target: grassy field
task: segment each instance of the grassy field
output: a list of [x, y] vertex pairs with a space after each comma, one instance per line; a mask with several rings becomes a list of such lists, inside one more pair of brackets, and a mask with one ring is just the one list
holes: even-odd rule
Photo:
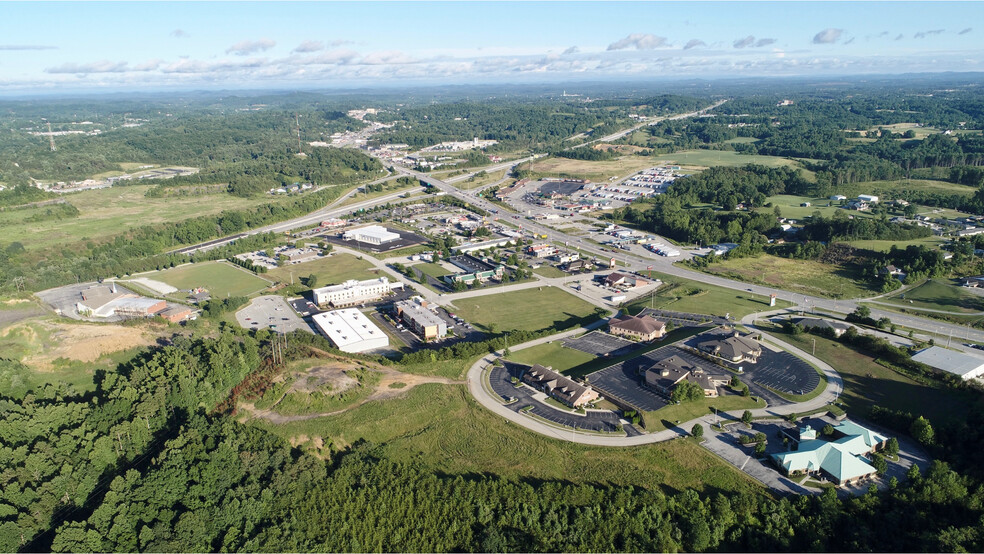
[[647, 431], [654, 432], [674, 427], [679, 422], [685, 422], [712, 413], [715, 408], [719, 411], [727, 411], [762, 408], [766, 406], [764, 401], [736, 395], [725, 395], [717, 398], [706, 398], [692, 402], [669, 405], [659, 410], [646, 413]]
[[337, 284], [350, 279], [356, 279], [363, 280], [377, 277], [377, 271], [373, 264], [352, 254], [343, 253], [300, 264], [281, 267], [271, 270], [263, 276], [274, 281], [290, 283], [292, 272], [295, 282], [301, 277], [306, 277], [313, 274], [317, 276], [317, 287], [326, 286], [330, 284]]
[[[509, 171], [505, 170], [496, 171], [482, 175], [474, 175], [468, 179], [454, 182], [451, 186], [464, 190], [470, 190], [492, 184], [506, 177]], [[504, 187], [514, 181], [510, 180], [503, 183]]]
[[555, 371], [562, 372], [596, 359], [593, 355], [574, 349], [563, 347], [560, 341], [555, 341], [512, 352], [508, 359], [517, 362], [527, 364], [539, 364], [552, 367]]
[[[745, 315], [770, 309], [768, 297], [748, 292], [740, 292], [703, 283], [653, 274], [664, 280], [666, 284], [653, 294], [645, 296], [627, 306], [628, 311], [634, 314], [647, 307], [651, 307], [681, 312], [723, 316], [729, 313], [733, 319], [739, 319]], [[793, 304], [785, 300], [777, 299], [776, 308], [788, 307]]]
[[48, 219], [36, 222], [29, 222], [24, 220], [45, 212], [46, 207], [0, 212], [0, 232], [8, 242], [19, 241], [29, 250], [70, 243], [83, 239], [101, 239], [122, 233], [131, 228], [172, 221], [178, 221], [228, 210], [247, 208], [261, 204], [288, 202], [288, 197], [240, 198], [225, 194], [213, 194], [205, 197], [199, 196], [160, 198], [149, 198], [144, 195], [152, 187], [142, 185], [84, 191], [65, 195], [65, 199], [79, 210], [80, 215], [74, 218]]
[[567, 275], [566, 273], [560, 270], [553, 266], [549, 265], [544, 265], [532, 270], [536, 274], [548, 278], [552, 278], [563, 277]]
[[[771, 207], [760, 207], [755, 210], [761, 213], [770, 213], [778, 206], [783, 217], [791, 219], [801, 219], [813, 215], [818, 210], [824, 218], [832, 217], [837, 211], [846, 211], [839, 207], [837, 202], [832, 201], [827, 198], [818, 198], [790, 195], [776, 195], [767, 198], [767, 203], [772, 203]], [[849, 214], [864, 217], [872, 217], [868, 212], [853, 212]], [[809, 202], [812, 206], [804, 207], [800, 205], [805, 202]]]
[[362, 193], [356, 193], [339, 204], [335, 207], [341, 207], [365, 201], [392, 194], [404, 190], [409, 190], [420, 186], [416, 184], [398, 184], [395, 180], [395, 175], [393, 180], [382, 183], [384, 188], [382, 191], [372, 192], [368, 194]]
[[912, 245], [921, 245], [931, 249], [939, 246], [944, 243], [947, 239], [935, 235], [929, 237], [907, 241], [875, 240], [868, 240], [846, 241], [844, 243], [856, 248], [885, 252], [889, 251], [893, 245], [900, 249], [904, 249]]
[[483, 297], [477, 297], [455, 300], [454, 305], [459, 316], [485, 330], [494, 322], [500, 331], [519, 330], [534, 331], [551, 328], [561, 330], [594, 321], [598, 316], [596, 307], [559, 289], [546, 286]]
[[564, 480], [577, 483], [604, 483], [676, 491], [693, 488], [699, 491], [730, 491], [749, 494], [767, 494], [760, 484], [687, 439], [630, 448], [609, 448], [580, 445], [543, 437], [502, 419], [483, 408], [470, 398], [465, 387], [429, 384], [417, 386], [399, 398], [370, 402], [341, 415], [281, 425], [258, 421], [254, 423], [309, 449], [319, 451], [311, 445], [323, 443], [322, 455], [330, 455], [363, 439], [379, 445], [385, 457], [400, 460], [418, 460], [436, 471], [452, 474], [494, 474], [509, 478]]
[[426, 262], [413, 265], [412, 267], [425, 275], [432, 277], [440, 281], [445, 276], [451, 274], [451, 272], [439, 264], [430, 262]]
[[930, 279], [914, 288], [909, 289], [894, 296], [881, 299], [881, 301], [895, 304], [906, 307], [923, 308], [951, 311], [957, 314], [970, 314], [984, 311], [984, 296], [973, 293], [951, 281]]
[[[595, 182], [606, 182], [612, 177], [625, 177], [644, 169], [660, 165], [660, 162], [653, 158], [638, 156], [624, 156], [615, 160], [603, 161], [589, 161], [564, 158], [550, 158], [543, 160], [537, 160], [534, 165], [535, 174], [539, 176], [552, 177], [562, 177], [591, 180]], [[529, 166], [523, 164], [524, 168]]]
[[844, 392], [840, 397], [844, 409], [850, 414], [866, 415], [874, 405], [924, 415], [935, 423], [949, 419], [955, 414], [963, 414], [976, 403], [981, 403], [980, 395], [969, 391], [962, 391], [941, 387], [925, 386], [879, 364], [870, 356], [828, 339], [804, 333], [796, 336], [781, 334], [776, 336], [806, 351], [812, 350], [812, 340], [816, 338], [816, 356], [834, 367], [844, 380]]
[[777, 288], [795, 293], [837, 298], [855, 298], [869, 295], [875, 292], [867, 288], [860, 280], [860, 276], [855, 268], [838, 266], [811, 260], [795, 260], [764, 254], [756, 257], [724, 260], [709, 265], [705, 271], [709, 273], [746, 282]]
[[[771, 167], [779, 167], [784, 166], [802, 168], [797, 162], [783, 157], [741, 154], [731, 150], [691, 150], [662, 155], [651, 159], [657, 161], [654, 165], [665, 164], [670, 164], [696, 168], [704, 168], [718, 166], [740, 166], [748, 164], [756, 164]], [[804, 173], [809, 173], [804, 169]]]
[[247, 296], [258, 292], [269, 286], [269, 282], [245, 270], [224, 262], [207, 262], [195, 264], [189, 264], [140, 276], [163, 282], [179, 289], [186, 290], [198, 287], [205, 287], [213, 298], [225, 298], [229, 296]]

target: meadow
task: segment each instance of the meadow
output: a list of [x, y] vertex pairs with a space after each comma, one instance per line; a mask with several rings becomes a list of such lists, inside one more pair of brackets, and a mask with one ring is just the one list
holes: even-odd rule
[[854, 298], [868, 296], [875, 292], [864, 285], [857, 269], [853, 267], [828, 264], [813, 260], [798, 260], [764, 254], [754, 257], [723, 260], [710, 264], [704, 271], [713, 274], [746, 282], [783, 289], [779, 296], [788, 296], [792, 293], [838, 298]]
[[881, 302], [886, 302], [906, 307], [924, 308], [937, 310], [950, 311], [956, 314], [972, 314], [984, 311], [984, 295], [974, 293], [963, 287], [958, 286], [954, 281], [934, 279], [930, 279], [913, 288], [908, 289], [894, 296], [880, 299]]
[[536, 289], [528, 289], [490, 296], [459, 299], [454, 301], [455, 312], [469, 322], [485, 330], [489, 330], [494, 323], [500, 331], [522, 330], [535, 331], [552, 328], [558, 331], [568, 328], [589, 323], [597, 319], [600, 309], [555, 287], [544, 286]]
[[[204, 262], [206, 263], [190, 264], [142, 275], [142, 277], [163, 282], [181, 290], [203, 287], [207, 289], [213, 298], [225, 298], [229, 296], [248, 296], [259, 292], [268, 287], [270, 283], [246, 270], [237, 267], [225, 262]], [[180, 293], [173, 293], [183, 300], [185, 295]]]
[[295, 282], [301, 278], [315, 275], [317, 279], [317, 286], [321, 287], [333, 284], [338, 284], [350, 279], [362, 280], [376, 278], [377, 274], [373, 264], [352, 254], [345, 253], [331, 254], [331, 256], [300, 264], [290, 265], [270, 270], [263, 277], [276, 281], [287, 283], [291, 282], [291, 274]]
[[369, 402], [340, 415], [278, 425], [258, 420], [251, 422], [325, 457], [361, 441], [375, 443], [387, 459], [417, 460], [438, 472], [453, 474], [496, 474], [506, 478], [557, 479], [578, 483], [604, 483], [676, 491], [693, 488], [699, 491], [733, 491], [750, 494], [767, 494], [761, 485], [691, 441], [684, 439], [630, 448], [609, 448], [580, 445], [540, 436], [495, 415], [476, 403], [462, 385], [425, 384], [415, 387], [398, 398]]
[[[0, 231], [7, 242], [20, 241], [28, 251], [56, 245], [61, 245], [87, 239], [103, 239], [123, 233], [129, 229], [151, 224], [179, 221], [217, 213], [227, 210], [248, 208], [263, 204], [283, 203], [293, 200], [286, 197], [240, 198], [223, 193], [204, 196], [176, 196], [164, 198], [154, 198], [144, 196], [151, 186], [143, 185], [134, 185], [76, 192], [64, 195], [64, 199], [79, 210], [79, 216], [57, 219], [41, 218], [48, 206], [0, 212]], [[37, 215], [40, 221], [28, 221]]]

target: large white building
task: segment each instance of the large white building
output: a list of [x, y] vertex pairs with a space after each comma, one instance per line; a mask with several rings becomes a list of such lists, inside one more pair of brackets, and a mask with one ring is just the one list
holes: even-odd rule
[[380, 348], [388, 346], [388, 336], [367, 317], [356, 309], [350, 308], [316, 314], [311, 318], [320, 332], [325, 336], [341, 351], [351, 353], [357, 353]]
[[347, 240], [354, 240], [375, 245], [379, 245], [396, 240], [400, 238], [399, 234], [388, 231], [385, 227], [377, 225], [373, 225], [347, 231], [344, 233], [343, 238]]
[[388, 294], [395, 288], [403, 289], [403, 282], [390, 283], [386, 277], [361, 281], [349, 280], [343, 283], [319, 288], [313, 291], [315, 302], [320, 305], [330, 305], [334, 307], [353, 305], [377, 300]]
[[912, 360], [928, 365], [932, 367], [958, 376], [965, 380], [969, 380], [984, 375], [984, 358], [961, 352], [950, 350], [937, 346], [932, 346], [918, 352], [912, 356]]

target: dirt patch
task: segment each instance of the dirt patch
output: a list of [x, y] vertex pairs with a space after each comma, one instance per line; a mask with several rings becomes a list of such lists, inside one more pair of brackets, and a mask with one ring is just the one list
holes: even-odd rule
[[300, 372], [295, 373], [295, 379], [291, 386], [289, 391], [312, 392], [319, 389], [326, 389], [333, 394], [338, 394], [359, 385], [359, 381], [348, 374], [346, 370], [352, 370], [356, 366], [339, 364], [337, 365], [316, 367]]
[[38, 370], [52, 370], [54, 360], [61, 358], [75, 361], [92, 362], [108, 354], [141, 346], [149, 346], [155, 343], [156, 334], [143, 328], [102, 325], [65, 324], [45, 322], [41, 324], [50, 335], [41, 353], [27, 357], [24, 363]]
[[[17, 308], [0, 310], [0, 328], [7, 326], [22, 320], [38, 316], [44, 315], [45, 311], [38, 306], [21, 306], [19, 300], [15, 305], [19, 306]], [[10, 304], [11, 300], [6, 303]]]

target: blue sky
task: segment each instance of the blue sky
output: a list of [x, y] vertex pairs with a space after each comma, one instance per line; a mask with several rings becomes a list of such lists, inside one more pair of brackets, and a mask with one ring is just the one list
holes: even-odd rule
[[42, 90], [131, 90], [165, 88], [241, 88], [391, 85], [403, 83], [479, 83], [738, 76], [826, 75], [950, 71], [984, 71], [984, 22], [984, 3], [976, 2], [723, 2], [356, 2], [180, 2], [166, 3], [144, 2], [0, 2], [0, 92]]

